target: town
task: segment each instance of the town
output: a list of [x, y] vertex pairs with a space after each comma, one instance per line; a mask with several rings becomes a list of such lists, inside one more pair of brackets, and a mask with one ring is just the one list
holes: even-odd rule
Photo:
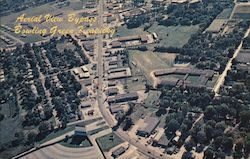
[[[51, 158], [68, 159], [129, 159], [238, 159], [249, 158], [250, 154], [250, 19], [250, 0], [218, 0], [214, 1], [200, 0], [67, 0], [24, 0], [17, 5], [17, 1], [11, 0], [2, 0], [0, 15], [0, 123], [0, 158], [25, 159], [47, 159]], [[38, 28], [51, 29], [56, 24], [55, 31], [39, 32]], [[72, 16], [71, 23], [61, 23], [60, 19], [66, 19]], [[18, 24], [24, 30], [17, 33], [15, 28]], [[48, 14], [48, 21], [39, 16]], [[18, 17], [23, 16], [23, 20], [17, 21]], [[33, 34], [27, 31], [38, 30]], [[85, 31], [78, 31], [80, 26]]]

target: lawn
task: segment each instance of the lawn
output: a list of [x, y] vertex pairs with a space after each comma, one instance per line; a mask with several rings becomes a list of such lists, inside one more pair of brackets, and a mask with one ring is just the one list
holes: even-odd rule
[[142, 30], [144, 29], [141, 27], [130, 29], [129, 29], [125, 26], [120, 26], [122, 27], [118, 27], [116, 31], [115, 36], [128, 36], [135, 35], [139, 34], [140, 35], [148, 33]]
[[150, 32], [156, 32], [160, 40], [160, 45], [164, 46], [165, 47], [170, 47], [170, 46], [174, 47], [178, 47], [180, 48], [187, 43], [191, 36], [192, 35], [196, 33], [198, 31], [199, 27], [198, 25], [190, 26], [171, 26], [167, 27], [162, 25], [159, 25], [155, 23], [147, 30]]
[[124, 142], [122, 139], [121, 139], [116, 135], [112, 133], [107, 135], [106, 135], [96, 139], [97, 142], [99, 146], [102, 151], [103, 152], [107, 152], [112, 148]]
[[137, 67], [142, 70], [147, 78], [148, 79], [150, 80], [150, 73], [155, 70], [160, 69], [165, 69], [170, 67], [167, 62], [158, 56], [158, 54], [150, 51], [145, 51], [145, 52], [134, 50], [130, 50], [129, 53], [130, 61], [136, 63], [136, 67]]

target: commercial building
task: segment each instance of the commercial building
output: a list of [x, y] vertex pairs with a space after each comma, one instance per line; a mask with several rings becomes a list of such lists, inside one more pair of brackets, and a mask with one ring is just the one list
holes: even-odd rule
[[125, 102], [133, 100], [137, 100], [139, 97], [137, 93], [138, 92], [133, 92], [129, 93], [116, 95], [117, 96], [113, 97], [108, 98], [108, 102], [111, 103], [118, 103]]
[[140, 126], [137, 131], [137, 135], [146, 137], [152, 134], [152, 133], [158, 125], [160, 121], [158, 118], [154, 117], [148, 117], [143, 121], [145, 122], [141, 125]]
[[121, 105], [110, 105], [110, 112], [113, 114], [118, 113], [120, 111], [124, 111]]
[[165, 148], [167, 147], [170, 141], [171, 140], [168, 140], [166, 135], [165, 133], [165, 129], [163, 128], [162, 127], [154, 138], [153, 141], [152, 146], [158, 147]]
[[117, 79], [119, 79], [129, 77], [131, 76], [131, 71], [129, 67], [125, 67], [121, 68], [111, 69], [108, 71], [108, 80]]
[[156, 77], [160, 79], [158, 85], [159, 86], [172, 86], [170, 87], [179, 86], [177, 87], [183, 86], [191, 88], [199, 88], [206, 87], [208, 80], [212, 80], [212, 79], [214, 75], [214, 71], [212, 70], [202, 70], [198, 69], [182, 68], [169, 68], [171, 69], [167, 69], [156, 71], [154, 73], [155, 77]]

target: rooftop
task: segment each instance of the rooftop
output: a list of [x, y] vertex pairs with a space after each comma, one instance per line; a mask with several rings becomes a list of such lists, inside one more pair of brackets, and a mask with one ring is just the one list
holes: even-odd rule
[[158, 124], [159, 124], [160, 120], [158, 118], [154, 117], [148, 117], [143, 121], [145, 122], [141, 125], [140, 126], [138, 129], [138, 131], [143, 132], [149, 134], [151, 134]]

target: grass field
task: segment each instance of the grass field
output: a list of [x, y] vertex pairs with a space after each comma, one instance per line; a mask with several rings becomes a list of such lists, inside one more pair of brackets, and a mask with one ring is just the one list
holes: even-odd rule
[[155, 70], [158, 69], [165, 69], [170, 67], [170, 65], [168, 63], [171, 63], [171, 59], [169, 62], [164, 59], [163, 61], [163, 59], [159, 57], [158, 53], [150, 52], [152, 51], [147, 51], [143, 52], [135, 50], [133, 50], [129, 52], [130, 61], [134, 61], [132, 62], [136, 63], [137, 67], [142, 70], [147, 78], [148, 79], [150, 79], [150, 73]]
[[[78, 14], [79, 12], [78, 10], [82, 9], [83, 5], [85, 2], [78, 0], [70, 0], [70, 3], [71, 2], [69, 6], [58, 7], [57, 4], [53, 3], [53, 2], [38, 6], [29, 8], [20, 12], [12, 13], [9, 15], [0, 17], [1, 19], [1, 24], [4, 25], [8, 26], [13, 29], [20, 22], [16, 22], [16, 19], [23, 14], [25, 14], [25, 17], [39, 16], [40, 15], [44, 16], [47, 14], [55, 15], [56, 14], [62, 13], [63, 14], [59, 17], [64, 18], [64, 22], [59, 22], [51, 23], [53, 22], [41, 23], [29, 23], [30, 27], [37, 27], [40, 29], [46, 29], [48, 34], [49, 33], [51, 28], [57, 25], [59, 29], [73, 29], [77, 30], [77, 27], [81, 25], [75, 25], [77, 24], [67, 22], [68, 15], [69, 13], [73, 13]], [[26, 43], [28, 43], [40, 41], [47, 39], [39, 35], [27, 34], [27, 37], [21, 37], [21, 34], [16, 34], [13, 32], [3, 30], [7, 33], [17, 38]], [[27, 29], [29, 27], [22, 25], [22, 27]], [[58, 35], [60, 34], [55, 34]]]
[[139, 34], [139, 35], [147, 33], [148, 32], [143, 31], [143, 28], [141, 27], [136, 28], [132, 29], [129, 29], [125, 26], [120, 26], [122, 27], [118, 27], [116, 31], [115, 36], [119, 36], [117, 35], [122, 36], [127, 36]]
[[111, 133], [111, 134], [106, 135], [96, 139], [97, 142], [100, 148], [103, 152], [107, 152], [108, 151], [112, 148], [124, 142], [122, 139], [121, 139], [116, 135]]
[[15, 13], [11, 13], [11, 15], [9, 15], [1, 17], [1, 24], [8, 24], [15, 23], [17, 17], [25, 13], [28, 16], [36, 16], [36, 15], [52, 13], [55, 11], [56, 7], [50, 3], [46, 4], [40, 6], [32, 8], [34, 7], [32, 7], [20, 12]]
[[178, 47], [180, 48], [187, 43], [191, 36], [192, 35], [198, 31], [199, 27], [198, 25], [190, 26], [170, 26], [168, 27], [161, 25], [154, 24], [147, 30], [151, 32], [156, 32], [158, 36], [160, 39], [160, 45], [164, 46], [165, 47], [170, 47], [170, 46], [174, 47]]

